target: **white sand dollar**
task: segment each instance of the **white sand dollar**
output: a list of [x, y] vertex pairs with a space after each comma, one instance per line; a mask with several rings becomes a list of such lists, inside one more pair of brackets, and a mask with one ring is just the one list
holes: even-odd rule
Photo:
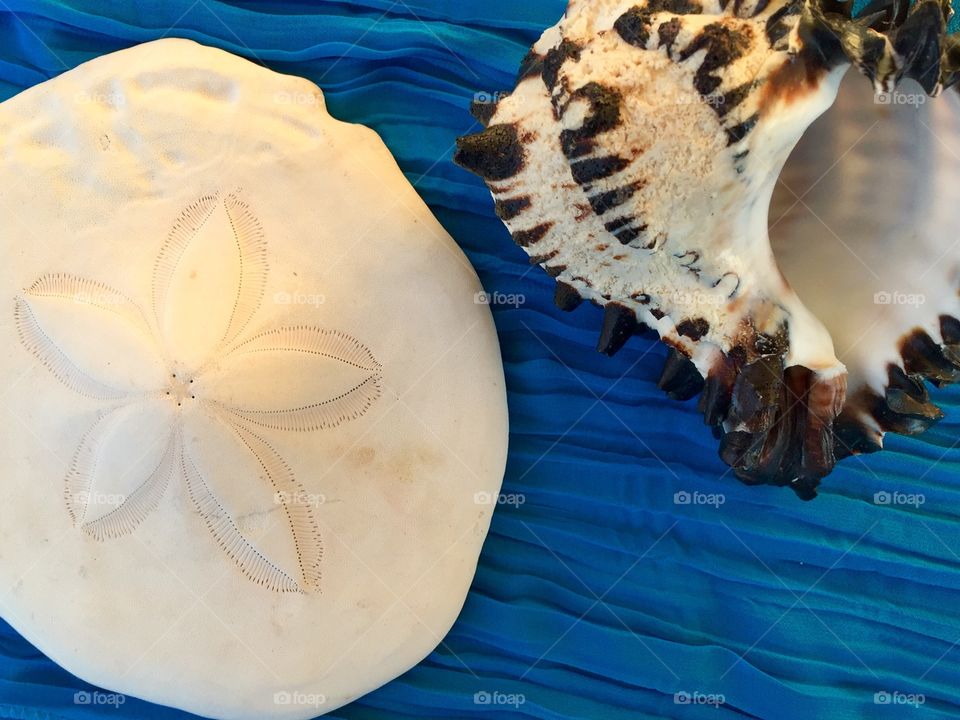
[[331, 119], [316, 86], [185, 40], [163, 40], [100, 58], [0, 105], [2, 248], [2, 286], [3, 469], [0, 509], [0, 611], [15, 628], [66, 669], [102, 687], [216, 718], [312, 717], [338, 707], [404, 672], [433, 649], [452, 625], [467, 594], [503, 475], [507, 428], [504, 384], [495, 330], [469, 263], [409, 185], [375, 132]]

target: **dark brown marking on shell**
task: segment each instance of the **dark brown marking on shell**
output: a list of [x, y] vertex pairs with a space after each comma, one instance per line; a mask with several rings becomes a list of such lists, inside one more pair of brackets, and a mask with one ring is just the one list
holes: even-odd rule
[[848, 406], [839, 416], [834, 424], [833, 430], [835, 438], [835, 453], [838, 460], [854, 455], [875, 453], [882, 450], [880, 434], [865, 426], [862, 420], [856, 416], [849, 408], [866, 408], [871, 415], [876, 415], [875, 411], [884, 400], [868, 389], [862, 389], [860, 392], [848, 399]]
[[759, 115], [755, 113], [744, 121], [736, 126], [726, 129], [728, 140], [728, 145], [733, 145], [743, 140], [747, 135], [756, 125], [759, 119]]
[[545, 265], [544, 269], [551, 278], [556, 278], [560, 275], [567, 270], [567, 265]]
[[542, 67], [542, 77], [545, 84], [551, 91], [554, 90], [558, 82], [560, 70], [563, 64], [568, 60], [572, 60], [576, 62], [580, 60], [581, 47], [576, 43], [565, 38], [557, 47], [550, 50], [545, 56]]
[[708, 333], [710, 329], [710, 323], [704, 318], [686, 319], [678, 324], [676, 328], [678, 334], [682, 336], [687, 337], [694, 341], [698, 341]]
[[649, 12], [654, 13], [664, 12], [678, 15], [689, 15], [702, 14], [703, 10], [701, 4], [688, 0], [649, 0], [644, 8]]
[[788, 105], [808, 94], [817, 90], [824, 71], [816, 62], [809, 61], [809, 54], [804, 52], [797, 56], [791, 56], [779, 67], [769, 74], [760, 93], [758, 104], [761, 114], [769, 112], [779, 100]]
[[531, 207], [532, 203], [529, 196], [522, 196], [495, 201], [495, 211], [497, 216], [502, 220], [507, 221], [515, 218], [523, 212]]
[[941, 386], [960, 380], [960, 367], [952, 362], [942, 346], [937, 343], [922, 329], [917, 329], [901, 340], [900, 351], [904, 363], [904, 367], [907, 373], [921, 375], [936, 385]]
[[879, 403], [874, 411], [874, 415], [882, 427], [886, 430], [909, 435], [922, 433], [943, 417], [942, 411], [930, 402], [929, 394], [920, 377], [911, 376], [895, 365], [889, 365], [888, 370], [888, 383], [883, 402]]
[[489, 181], [503, 181], [516, 175], [524, 168], [525, 158], [525, 151], [519, 140], [517, 127], [512, 124], [491, 125], [481, 133], [465, 136], [457, 139], [457, 149], [453, 159], [455, 163]]
[[914, 3], [907, 18], [897, 31], [893, 44], [894, 53], [902, 60], [901, 76], [915, 79], [928, 95], [934, 92], [941, 78], [941, 60], [943, 56], [943, 41], [946, 29], [946, 19], [940, 3], [928, 0]]
[[550, 230], [554, 224], [553, 222], [544, 222], [530, 229], [514, 232], [513, 237], [514, 241], [520, 246], [526, 248], [534, 245], [540, 241]]
[[631, 336], [644, 330], [645, 326], [638, 322], [634, 310], [618, 302], [608, 302], [604, 308], [604, 317], [600, 336], [597, 347], [597, 351], [612, 357], [620, 350]]
[[532, 265], [545, 265], [559, 254], [559, 250], [554, 250], [548, 253], [537, 255], [531, 255], [528, 262]]
[[955, 345], [960, 344], [960, 320], [948, 315], [942, 315], [939, 319], [942, 338], [944, 343], [948, 345]]
[[742, 175], [747, 168], [746, 163], [743, 162], [750, 153], [750, 150], [742, 150], [733, 156], [733, 166], [738, 175]]
[[755, 354], [760, 356], [769, 355], [783, 355], [787, 353], [789, 349], [789, 334], [788, 329], [784, 324], [775, 335], [760, 332], [756, 332], [753, 340], [752, 347]]
[[751, 48], [752, 38], [748, 26], [733, 27], [720, 23], [712, 23], [705, 26], [695, 38], [679, 54], [678, 59], [683, 63], [699, 51], [706, 51], [694, 77], [694, 88], [703, 96], [711, 95], [722, 83], [721, 78], [712, 74], [717, 70], [726, 67], [746, 53]]
[[802, 366], [783, 367], [783, 356], [767, 356], [745, 365], [734, 383], [727, 423], [737, 429], [722, 436], [720, 454], [742, 481], [748, 484], [788, 485], [802, 499], [809, 500], [816, 496], [816, 488], [820, 480], [832, 470], [835, 464], [833, 422], [845, 392], [845, 375], [829, 380], [821, 380], [814, 371]]
[[496, 112], [497, 106], [497, 102], [474, 100], [470, 106], [470, 112], [473, 117], [485, 127], [489, 125], [493, 116]]
[[621, 171], [627, 167], [631, 161], [627, 159], [615, 156], [605, 156], [607, 157], [591, 158], [571, 163], [570, 167], [573, 178], [579, 185], [589, 185], [599, 180], [604, 179]]
[[704, 389], [698, 406], [706, 424], [712, 427], [718, 427], [727, 416], [737, 371], [737, 363], [728, 355], [722, 355], [719, 361], [711, 366], [705, 379]]
[[699, 394], [704, 389], [704, 380], [694, 364], [686, 355], [674, 348], [670, 348], [657, 386], [673, 399], [683, 401], [691, 399]]
[[679, 18], [671, 18], [659, 26], [658, 31], [658, 47], [667, 49], [668, 53], [672, 51], [674, 44], [679, 33], [682, 28], [682, 24]]
[[636, 47], [645, 48], [649, 40], [652, 23], [651, 12], [638, 6], [631, 9], [620, 16], [614, 23], [614, 28], [624, 41]]
[[722, 119], [732, 110], [738, 106], [747, 98], [754, 87], [753, 82], [747, 82], [725, 93], [717, 100], [711, 101], [710, 106], [716, 113], [718, 117]]
[[634, 222], [634, 218], [631, 216], [623, 216], [614, 220], [606, 222], [604, 226], [606, 230], [612, 233], [616, 233], [619, 230], [630, 225]]
[[571, 100], [584, 99], [589, 103], [590, 109], [581, 127], [576, 129], [564, 129], [561, 133], [561, 145], [564, 153], [570, 160], [590, 153], [594, 147], [593, 139], [598, 135], [617, 127], [621, 121], [620, 112], [622, 97], [618, 91], [591, 81], [571, 94]]
[[621, 206], [632, 198], [644, 185], [643, 181], [636, 181], [609, 191], [604, 192], [590, 197], [588, 199], [595, 214], [601, 216], [614, 208]]
[[726, 273], [712, 285], [715, 289], [717, 287], [728, 277], [736, 277], [736, 284], [734, 288], [727, 296], [728, 300], [734, 298], [738, 293], [741, 283], [741, 279], [739, 275], [731, 271]]
[[542, 76], [544, 57], [535, 51], [531, 49], [522, 61], [519, 69], [517, 83], [519, 83], [528, 78], [536, 76]]
[[680, 261], [679, 265], [686, 267], [692, 267], [700, 258], [700, 253], [696, 251], [687, 251], [683, 253], [675, 253], [674, 256]]
[[581, 305], [583, 298], [573, 286], [563, 281], [557, 281], [554, 298], [555, 305], [563, 311], [568, 312], [572, 311]]
[[648, 228], [648, 224], [643, 224], [639, 226], [621, 229], [615, 235], [620, 243], [624, 245], [629, 245], [643, 235]]
[[765, 32], [769, 45], [774, 48], [781, 39], [786, 37], [796, 22], [792, 17], [802, 12], [802, 3], [796, 2], [790, 3], [786, 3], [775, 11], [768, 17], [765, 28]]

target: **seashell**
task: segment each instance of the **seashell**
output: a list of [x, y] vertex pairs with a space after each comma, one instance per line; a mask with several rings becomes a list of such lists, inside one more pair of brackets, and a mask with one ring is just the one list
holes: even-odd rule
[[404, 177], [375, 132], [331, 119], [318, 87], [190, 41], [167, 39], [105, 56], [0, 104], [3, 174], [3, 322], [4, 431], [0, 546], [0, 604], [5, 620], [68, 671], [103, 688], [218, 719], [311, 718], [334, 709], [406, 671], [435, 648], [460, 613], [503, 479], [507, 434], [505, 388], [496, 334], [474, 270]]
[[878, 2], [854, 16], [849, 4], [834, 1], [734, 0], [571, 1], [561, 22], [546, 31], [523, 62], [515, 90], [493, 104], [473, 107], [486, 131], [459, 139], [455, 161], [484, 178], [515, 241], [557, 280], [556, 303], [571, 311], [585, 298], [604, 309], [598, 350], [611, 354], [647, 326], [671, 348], [659, 385], [678, 400], [700, 396], [699, 407], [720, 440], [720, 455], [744, 483], [786, 485], [807, 500], [841, 457], [880, 450], [885, 432], [918, 433], [941, 417], [924, 385], [954, 382], [960, 375], [960, 252], [955, 230], [960, 204], [960, 101], [950, 88], [960, 72], [960, 40], [946, 32], [949, 3]]

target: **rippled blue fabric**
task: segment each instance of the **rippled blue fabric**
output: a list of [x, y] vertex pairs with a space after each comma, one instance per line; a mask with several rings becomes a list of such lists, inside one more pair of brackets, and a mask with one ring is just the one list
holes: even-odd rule
[[[847, 461], [828, 479], [817, 502], [802, 504], [787, 490], [742, 487], [716, 457], [716, 445], [693, 405], [668, 401], [654, 386], [665, 352], [660, 346], [636, 338], [613, 360], [594, 353], [600, 311], [588, 306], [566, 315], [551, 306], [552, 283], [540, 269], [531, 269], [493, 214], [491, 199], [478, 180], [452, 165], [453, 138], [478, 129], [466, 108], [475, 94], [507, 88], [528, 45], [564, 10], [565, 0], [359, 0], [350, 2], [171, 0], [0, 0], [0, 95], [4, 98], [98, 55], [163, 36], [190, 37], [319, 83], [337, 117], [370, 125], [382, 135], [408, 177], [471, 259], [488, 290], [524, 296], [525, 304], [493, 308], [503, 348], [512, 426], [505, 492], [525, 501], [499, 507], [463, 614], [441, 647], [406, 675], [329, 717], [357, 720], [405, 718], [588, 719], [686, 718], [790, 720], [960, 716], [960, 398], [958, 390], [935, 392], [947, 419], [920, 439], [890, 437], [885, 454]], [[0, 631], [0, 718], [58, 719], [183, 720], [183, 713], [130, 699], [118, 709], [75, 704], [75, 692], [92, 689], [54, 665], [4, 625]], [[873, 493], [893, 490], [925, 496], [920, 507], [876, 505]], [[675, 492], [723, 493], [721, 506], [675, 504]], [[720, 708], [684, 701], [684, 693], [723, 696]], [[882, 693], [923, 694], [919, 709], [895, 704], [904, 698]]]

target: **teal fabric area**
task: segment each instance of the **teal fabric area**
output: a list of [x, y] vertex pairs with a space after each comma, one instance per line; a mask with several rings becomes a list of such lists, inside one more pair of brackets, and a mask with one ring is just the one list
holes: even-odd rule
[[[717, 458], [715, 442], [692, 403], [670, 402], [654, 386], [665, 354], [663, 347], [637, 337], [613, 360], [594, 352], [601, 312], [587, 305], [568, 315], [552, 308], [552, 281], [511, 242], [479, 180], [451, 164], [454, 138], [479, 128], [466, 110], [474, 95], [508, 88], [526, 48], [563, 12], [565, 0], [360, 0], [353, 2], [174, 0], [0, 0], [0, 96], [5, 98], [96, 56], [163, 36], [190, 37], [320, 84], [336, 117], [372, 126], [382, 135], [408, 177], [475, 265], [488, 291], [525, 296], [523, 305], [494, 307], [505, 363], [512, 427], [504, 492], [518, 502], [499, 506], [465, 610], [443, 645], [409, 673], [330, 717], [348, 720], [447, 719], [624, 720], [678, 718], [793, 720], [884, 718], [957, 718], [960, 709], [960, 391], [935, 391], [948, 417], [920, 439], [890, 437], [885, 454], [846, 461], [826, 482], [819, 500], [801, 504], [790, 491], [741, 486]], [[119, 708], [76, 704], [75, 693], [93, 689], [55, 666], [5, 626], [0, 631], [0, 718], [182, 720], [186, 714], [130, 699]], [[922, 505], [877, 505], [875, 492], [923, 494]], [[723, 494], [724, 504], [675, 504], [675, 493]], [[897, 704], [915, 693], [924, 697], [918, 708]], [[723, 704], [712, 708], [696, 694], [722, 696]]]

